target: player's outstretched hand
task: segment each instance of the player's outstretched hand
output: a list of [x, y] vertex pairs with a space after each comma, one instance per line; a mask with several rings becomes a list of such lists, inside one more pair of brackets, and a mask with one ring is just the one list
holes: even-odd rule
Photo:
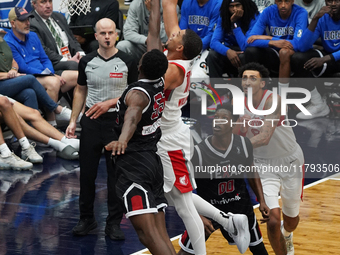
[[113, 141], [111, 142], [105, 146], [105, 149], [109, 151], [112, 151], [112, 155], [120, 155], [125, 153], [125, 150], [127, 146], [127, 142], [119, 141]]
[[264, 203], [261, 203], [259, 207], [259, 209], [261, 213], [263, 218], [261, 219], [260, 220], [261, 223], [265, 223], [269, 221], [269, 216], [270, 210], [268, 206]]

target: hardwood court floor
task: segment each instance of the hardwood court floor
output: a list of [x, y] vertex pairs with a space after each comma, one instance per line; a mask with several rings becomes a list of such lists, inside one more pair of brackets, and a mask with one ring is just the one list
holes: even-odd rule
[[[315, 183], [307, 187], [304, 191], [304, 200], [301, 204], [300, 213], [300, 222], [296, 231], [294, 231], [294, 246], [296, 255], [316, 255], [325, 254], [329, 255], [334, 254], [340, 254], [339, 238], [340, 218], [340, 196], [336, 195], [340, 193], [340, 179], [332, 178]], [[207, 250], [207, 254], [212, 255], [220, 255], [224, 254], [233, 255], [238, 255], [240, 254], [235, 246], [228, 245], [219, 230], [212, 234], [212, 235], [206, 243]], [[265, 245], [269, 254], [274, 254], [267, 237], [266, 225], [260, 225]], [[178, 238], [172, 242], [177, 252], [179, 251]], [[255, 210], [257, 218], [260, 219], [261, 215], [257, 207]], [[253, 254], [248, 250], [243, 254], [248, 255]], [[151, 254], [146, 252], [144, 254]]]

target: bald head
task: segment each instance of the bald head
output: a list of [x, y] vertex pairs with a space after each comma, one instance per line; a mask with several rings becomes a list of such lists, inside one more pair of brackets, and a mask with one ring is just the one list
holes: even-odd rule
[[99, 48], [106, 48], [106, 49], [114, 47], [115, 43], [117, 39], [116, 26], [114, 22], [110, 19], [106, 18], [102, 18], [104, 19], [101, 19], [96, 23], [95, 30], [96, 31], [95, 36], [99, 44]]
[[103, 18], [98, 21], [97, 22], [95, 26], [95, 30], [98, 34], [99, 32], [99, 30], [104, 30], [102, 29], [108, 30], [106, 29], [113, 30], [115, 33], [116, 29], [116, 25], [115, 22], [108, 18]]

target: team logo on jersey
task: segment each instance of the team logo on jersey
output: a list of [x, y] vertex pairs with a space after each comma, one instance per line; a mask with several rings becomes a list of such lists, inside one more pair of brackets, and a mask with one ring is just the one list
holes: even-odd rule
[[236, 147], [237, 153], [238, 154], [242, 153], [241, 152], [240, 148], [238, 147]]
[[301, 37], [302, 35], [303, 30], [301, 29], [299, 29], [298, 32], [297, 37]]
[[118, 72], [119, 68], [118, 65], [114, 65], [113, 67], [113, 71], [116, 72]]
[[186, 175], [185, 175], [181, 177], [179, 177], [179, 181], [183, 186], [187, 186], [189, 181]]

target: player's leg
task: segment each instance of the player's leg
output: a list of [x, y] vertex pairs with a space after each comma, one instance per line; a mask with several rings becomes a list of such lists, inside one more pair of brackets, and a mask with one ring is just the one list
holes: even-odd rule
[[280, 229], [281, 225], [281, 212], [279, 203], [278, 199], [281, 183], [279, 177], [273, 174], [263, 174], [260, 172], [259, 174], [261, 179], [265, 201], [267, 205], [270, 209], [269, 220], [267, 223], [267, 233], [269, 241], [276, 255], [286, 255], [286, 248], [285, 241]]
[[194, 205], [192, 197], [192, 192], [181, 193], [178, 189], [174, 186], [172, 190], [168, 193], [166, 195], [167, 198], [170, 198], [174, 205], [178, 214], [183, 221], [186, 228], [191, 239], [192, 245], [195, 251], [195, 254], [206, 254], [205, 240], [204, 231], [204, 227], [201, 219]]
[[301, 169], [301, 171], [297, 171], [285, 176], [282, 180], [281, 194], [282, 204], [283, 221], [282, 232], [286, 242], [287, 252], [288, 255], [294, 255], [293, 236], [293, 231], [297, 228], [299, 221], [299, 210], [301, 201], [303, 185], [303, 173], [304, 169], [299, 168], [304, 165], [304, 161], [303, 152], [299, 146], [295, 153], [291, 156], [286, 158], [285, 161], [288, 162], [284, 165], [289, 165], [296, 169]]
[[156, 226], [156, 216], [152, 213], [145, 213], [147, 214], [142, 214], [129, 217], [129, 218], [137, 233], [139, 239], [141, 243], [147, 247], [152, 254], [157, 255], [174, 255], [172, 251], [164, 240]]
[[176, 253], [174, 248], [170, 240], [169, 236], [167, 232], [165, 221], [165, 215], [163, 211], [159, 211], [155, 216], [156, 225], [158, 229], [159, 233], [162, 238], [166, 243], [170, 250], [171, 250], [173, 255], [177, 254]]

